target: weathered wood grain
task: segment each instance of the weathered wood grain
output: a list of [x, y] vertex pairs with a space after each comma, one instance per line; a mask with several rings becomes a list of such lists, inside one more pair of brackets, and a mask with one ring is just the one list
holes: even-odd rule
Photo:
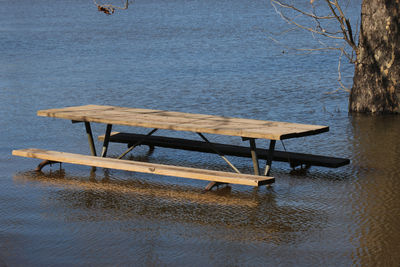
[[37, 112], [37, 116], [45, 116], [80, 121], [121, 125], [182, 131], [196, 132], [254, 138], [259, 138], [277, 140], [313, 135], [329, 131], [329, 127], [325, 126], [301, 124], [295, 123], [258, 120], [188, 113], [158, 110], [129, 108], [113, 106], [90, 105], [79, 106], [55, 109], [41, 110]]
[[12, 155], [17, 156], [42, 159], [54, 161], [82, 165], [130, 171], [163, 175], [170, 176], [220, 182], [225, 183], [258, 186], [275, 182], [274, 181], [274, 177], [259, 176], [218, 171], [193, 168], [167, 165], [118, 159], [98, 157], [78, 154], [46, 150], [32, 148], [30, 149], [13, 150]]

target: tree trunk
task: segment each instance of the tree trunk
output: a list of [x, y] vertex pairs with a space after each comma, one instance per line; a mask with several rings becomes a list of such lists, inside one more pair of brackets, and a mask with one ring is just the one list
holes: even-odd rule
[[353, 83], [353, 87], [350, 94], [349, 107], [350, 112], [391, 113], [400, 113], [400, 0], [364, 0], [362, 4], [360, 34]]

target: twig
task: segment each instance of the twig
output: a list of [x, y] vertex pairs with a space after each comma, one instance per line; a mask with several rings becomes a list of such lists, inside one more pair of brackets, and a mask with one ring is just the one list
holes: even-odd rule
[[341, 53], [339, 57], [338, 66], [338, 81], [340, 85], [342, 90], [348, 92], [349, 94], [351, 90], [345, 86], [342, 82], [341, 69], [341, 59], [344, 53], [344, 48], [342, 48], [341, 51]]
[[315, 30], [309, 27], [305, 26], [302, 25], [296, 22], [292, 19], [291, 19], [286, 16], [281, 12], [280, 12], [274, 4], [275, 3], [279, 3], [277, 4], [281, 3], [276, 1], [278, 0], [271, 0], [273, 6], [277, 14], [278, 14], [286, 21], [290, 24], [292, 24], [300, 28], [308, 31], [314, 33], [330, 38], [335, 39], [345, 39], [345, 37], [337, 36], [329, 34], [326, 30], [322, 28], [321, 31]]
[[109, 4], [98, 4], [96, 0], [93, 0], [94, 4], [97, 6], [98, 10], [99, 11], [104, 13], [108, 15], [110, 15], [114, 13], [115, 11], [115, 9], [124, 10], [128, 9], [129, 4], [129, 0], [125, 0], [125, 4], [123, 7], [119, 6], [117, 6]]
[[270, 36], [267, 37], [270, 39], [281, 46], [288, 50], [301, 51], [306, 51], [310, 52], [321, 51], [333, 50], [337, 50], [341, 51], [342, 49], [343, 48], [333, 47], [326, 46], [328, 47], [310, 48], [295, 48], [284, 45], [279, 41]]
[[294, 6], [286, 4], [278, 0], [272, 0], [272, 2], [277, 4], [285, 8], [293, 9], [294, 10], [302, 14], [317, 20], [324, 19], [333, 19], [336, 17], [332, 16], [318, 16], [315, 14], [306, 12], [299, 9]]

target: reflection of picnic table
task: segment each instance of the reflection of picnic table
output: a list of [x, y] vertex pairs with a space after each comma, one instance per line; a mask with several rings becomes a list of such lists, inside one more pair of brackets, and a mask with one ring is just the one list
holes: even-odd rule
[[[273, 160], [286, 161], [290, 163], [292, 167], [303, 165], [312, 166], [338, 167], [348, 164], [350, 160], [344, 159], [279, 151], [275, 151], [275, 141], [318, 134], [329, 131], [328, 127], [322, 126], [226, 117], [156, 110], [127, 108], [111, 106], [88, 105], [38, 111], [38, 115], [72, 120], [74, 122], [84, 122], [92, 156], [37, 149], [30, 149], [14, 150], [13, 155], [43, 159], [42, 167], [48, 162], [62, 162], [92, 166], [125, 170], [212, 181], [207, 187], [209, 189], [219, 183], [227, 183], [257, 186], [274, 182], [274, 177], [268, 177]], [[142, 162], [120, 159], [136, 147], [143, 144], [152, 148], [156, 146], [219, 154], [228, 163], [235, 172], [218, 171]], [[243, 141], [249, 141], [249, 148], [240, 146], [212, 143], [203, 134], [215, 134], [241, 137]], [[241, 173], [224, 155], [251, 157], [253, 161], [254, 175]], [[202, 141], [189, 140], [185, 139], [151, 135], [159, 129], [194, 132], [200, 137]], [[96, 157], [96, 152], [90, 122], [107, 124], [105, 135], [98, 137], [104, 141], [100, 157]], [[146, 135], [112, 132], [112, 125], [120, 125], [137, 127], [154, 128]], [[106, 158], [109, 142], [127, 143], [129, 148], [117, 158]], [[269, 150], [256, 148], [256, 139], [270, 139]], [[259, 158], [267, 160], [265, 170], [261, 173], [258, 160]]]

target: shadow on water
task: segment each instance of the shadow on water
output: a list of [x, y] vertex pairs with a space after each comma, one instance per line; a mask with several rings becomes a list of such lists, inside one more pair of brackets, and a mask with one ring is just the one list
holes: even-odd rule
[[399, 181], [400, 177], [399, 161], [400, 157], [400, 118], [396, 116], [373, 116], [353, 115], [351, 120], [354, 139], [352, 143], [354, 153], [353, 164], [355, 168], [355, 175], [358, 179], [355, 182], [354, 194], [352, 198], [353, 204], [353, 215], [358, 227], [352, 237], [352, 242], [356, 243], [358, 248], [353, 257], [363, 266], [396, 266], [400, 261], [399, 250], [400, 252], [400, 185]]
[[55, 188], [49, 195], [49, 200], [55, 208], [53, 216], [62, 216], [64, 220], [85, 222], [96, 221], [105, 221], [146, 220], [157, 223], [161, 221], [178, 225], [187, 224], [204, 228], [203, 236], [212, 239], [217, 235], [228, 241], [263, 242], [267, 241], [272, 244], [295, 243], [300, 237], [296, 233], [301, 232], [305, 233], [315, 227], [323, 220], [321, 211], [309, 208], [303, 209], [291, 205], [279, 204], [276, 200], [276, 194], [272, 188], [260, 190], [256, 188], [245, 191], [234, 191], [229, 186], [218, 190], [204, 193], [201, 189], [188, 186], [166, 185], [135, 180], [122, 181], [108, 175], [106, 169], [103, 176], [93, 173], [88, 177], [76, 177], [70, 176], [61, 169], [44, 173], [30, 172], [19, 173], [13, 176], [16, 183], [37, 183], [41, 186]]

